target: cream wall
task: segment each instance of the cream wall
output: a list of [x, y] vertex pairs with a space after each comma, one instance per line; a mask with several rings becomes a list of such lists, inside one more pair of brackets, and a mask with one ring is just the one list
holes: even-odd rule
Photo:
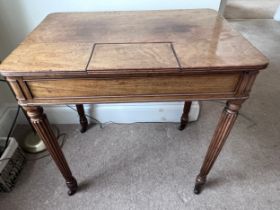
[[280, 5], [279, 5], [277, 10], [274, 16], [274, 19], [278, 21], [280, 21]]

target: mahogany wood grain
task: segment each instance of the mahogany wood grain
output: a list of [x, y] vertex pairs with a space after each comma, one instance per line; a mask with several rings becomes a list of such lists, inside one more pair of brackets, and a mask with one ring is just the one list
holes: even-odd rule
[[[223, 113], [215, 132], [199, 174], [196, 180], [195, 193], [199, 193], [234, 123], [240, 106], [248, 97], [258, 73], [268, 65], [268, 61], [265, 56], [252, 45], [239, 33], [232, 29], [228, 23], [214, 11], [205, 10], [178, 10], [156, 11], [67, 13], [56, 13], [48, 15], [43, 21], [0, 65], [0, 73], [6, 77], [17, 98], [19, 104], [23, 106], [31, 120], [34, 127], [45, 143], [50, 153], [65, 179], [71, 195], [77, 190], [77, 183], [71, 172], [40, 105], [65, 104], [77, 104], [82, 130], [86, 129], [87, 122], [82, 104], [89, 103], [105, 103], [128, 102], [213, 100], [220, 99], [227, 100], [228, 104]], [[191, 102], [186, 102], [182, 119], [182, 128], [186, 125]]]
[[189, 115], [192, 103], [191, 101], [185, 101], [183, 111], [183, 113], [181, 117], [181, 121], [180, 123], [179, 130], [184, 130], [186, 127], [189, 121]]
[[76, 106], [78, 114], [79, 114], [79, 116], [81, 127], [80, 132], [82, 133], [86, 132], [88, 125], [88, 121], [85, 115], [84, 107], [83, 104], [77, 104]]
[[77, 182], [75, 178], [73, 176], [60, 147], [54, 134], [49, 124], [47, 117], [43, 112], [43, 108], [34, 106], [35, 107], [23, 107], [26, 111], [28, 116], [29, 116], [34, 127], [40, 137], [43, 141], [47, 148], [49, 152], [66, 181], [66, 184], [69, 189], [68, 194], [71, 195], [75, 193], [77, 189]]
[[85, 72], [85, 66], [89, 59], [93, 44], [87, 43], [67, 43], [32, 43], [25, 45], [19, 45], [5, 61], [5, 65], [1, 66], [1, 69], [5, 69], [7, 64], [15, 67], [16, 69], [17, 64], [21, 72], [30, 72], [28, 73], [37, 72], [44, 72], [48, 74], [58, 71], [65, 71], [70, 72], [74, 71]]
[[[136, 96], [143, 95], [185, 94], [190, 93], [194, 94], [197, 93], [214, 93], [218, 92], [223, 93], [233, 93], [237, 86], [240, 76], [237, 72], [232, 74], [212, 74], [214, 75], [207, 74], [203, 75], [175, 76], [147, 77], [135, 78], [130, 78], [96, 79], [83, 79], [75, 78], [77, 79], [45, 80], [34, 80], [26, 81], [26, 83], [32, 93], [34, 99], [72, 97], [79, 97], [83, 96], [87, 97], [92, 96], [127, 96], [132, 95]], [[73, 84], [75, 84], [75, 88], [73, 88]]]
[[206, 178], [211, 169], [221, 150], [233, 126], [238, 114], [238, 112], [241, 107], [241, 104], [245, 101], [243, 100], [231, 100], [233, 101], [228, 101], [226, 106], [223, 112], [219, 122], [215, 131], [207, 152], [202, 166], [200, 170], [200, 172], [196, 178], [195, 186], [194, 189], [194, 193], [198, 195], [201, 191], [202, 186], [206, 183]]
[[179, 66], [171, 46], [172, 43], [132, 43], [128, 44], [95, 44], [92, 57], [87, 68], [87, 71], [103, 71], [115, 69], [116, 70], [121, 69], [125, 69], [127, 70], [132, 69], [136, 69], [140, 71], [146, 69], [174, 69], [174, 71], [178, 70]]
[[[117, 12], [75, 13], [56, 13], [48, 15], [42, 23], [5, 59], [0, 67], [2, 74], [8, 76], [17, 76], [27, 73], [31, 75], [46, 75], [64, 73], [86, 73], [99, 74], [100, 72], [91, 71], [91, 68], [87, 69], [91, 56], [92, 50], [98, 62], [89, 65], [101, 69], [108, 69], [113, 76], [123, 69], [130, 70], [134, 63], [137, 68], [142, 67], [142, 73], [150, 66], [159, 67], [157, 71], [165, 73], [166, 68], [171, 67], [173, 71], [179, 68], [174, 62], [174, 58], [166, 44], [146, 44], [155, 42], [172, 43], [172, 51], [176, 55], [181, 71], [189, 72], [217, 70], [226, 71], [231, 70], [240, 71], [245, 69], [250, 70], [259, 70], [266, 67], [268, 60], [239, 33], [232, 29], [228, 23], [213, 10], [201, 9], [203, 10], [184, 10]], [[117, 49], [115, 44], [122, 44], [126, 47], [123, 54], [116, 54]], [[115, 60], [118, 58], [124, 58], [126, 62], [122, 61], [118, 70]], [[144, 61], [143, 66], [139, 65], [139, 60], [151, 61], [148, 66]], [[108, 50], [108, 55], [104, 56], [104, 51], [99, 48], [114, 48]], [[144, 50], [152, 57], [147, 59], [147, 53], [138, 53]], [[97, 55], [93, 48], [97, 44]], [[107, 57], [113, 53], [112, 60]], [[153, 65], [156, 60], [160, 62]], [[168, 57], [168, 61], [164, 58]]]

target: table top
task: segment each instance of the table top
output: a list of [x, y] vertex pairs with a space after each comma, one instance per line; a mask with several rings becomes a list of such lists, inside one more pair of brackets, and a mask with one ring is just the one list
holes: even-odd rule
[[3, 62], [0, 66], [0, 72], [5, 76], [38, 75], [71, 74], [121, 74], [154, 73], [164, 73], [168, 72], [181, 74], [185, 72], [221, 71], [257, 70], [264, 69], [268, 63], [268, 59], [252, 45], [239, 33], [232, 29], [225, 19], [218, 15], [216, 11], [207, 9], [200, 10], [174, 10], [152, 11], [112, 12], [68, 13], [54, 13], [47, 16], [43, 21]]

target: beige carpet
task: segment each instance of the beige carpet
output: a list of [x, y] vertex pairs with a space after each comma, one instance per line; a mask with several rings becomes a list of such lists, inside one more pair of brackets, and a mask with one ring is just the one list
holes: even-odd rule
[[79, 126], [60, 126], [61, 132], [66, 132], [68, 136], [63, 148], [74, 174], [77, 178], [80, 185], [80, 191], [72, 197], [67, 196], [64, 182], [57, 169], [49, 157], [36, 161], [28, 162], [21, 174], [13, 192], [8, 194], [0, 194], [0, 210], [42, 210], [95, 209], [99, 210], [116, 209], [124, 210], [129, 209], [153, 210], [160, 209], [198, 209], [216, 210], [223, 209], [280, 209], [280, 203], [280, 100], [280, 43], [280, 24], [270, 20], [246, 21], [233, 21], [231, 24], [240, 31], [270, 58], [271, 63], [268, 69], [260, 74], [257, 80], [250, 99], [244, 105], [240, 115], [226, 145], [209, 176], [208, 181], [202, 194], [198, 195], [193, 194], [194, 179], [197, 174], [219, 116], [223, 108], [223, 104], [212, 102], [203, 102], [201, 115], [199, 121], [193, 123], [184, 131], [177, 131], [177, 124], [143, 124], [121, 125], [108, 125], [103, 129], [97, 126], [93, 127], [84, 134], [79, 133]]

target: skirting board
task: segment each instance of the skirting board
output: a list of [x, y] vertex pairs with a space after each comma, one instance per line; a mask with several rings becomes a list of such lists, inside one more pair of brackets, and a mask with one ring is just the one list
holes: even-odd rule
[[[84, 105], [86, 114], [93, 117], [102, 123], [110, 122], [121, 123], [146, 122], [179, 122], [183, 109], [184, 102], [159, 102], [155, 103], [128, 103], [108, 104], [104, 104], [92, 105], [88, 104]], [[66, 106], [45, 106], [44, 109], [48, 116], [50, 122], [54, 124], [78, 124], [79, 120], [77, 112], [72, 109], [76, 109], [75, 105], [71, 105], [71, 108]], [[2, 131], [7, 134], [9, 125], [10, 126], [15, 115], [16, 109], [16, 105], [14, 105], [6, 108], [6, 109], [0, 117], [0, 124], [1, 128], [0, 135]], [[199, 102], [195, 101], [192, 104], [191, 110], [189, 116], [189, 121], [195, 121], [198, 119], [200, 108]], [[22, 112], [18, 120], [18, 124], [26, 124], [27, 122]]]
[[[170, 102], [168, 103], [132, 103], [110, 104], [84, 105], [86, 114], [93, 117], [102, 123], [112, 122], [119, 123], [147, 122], [179, 122], [183, 109], [184, 102]], [[77, 113], [73, 110], [68, 107], [62, 106], [58, 106], [54, 107], [45, 107], [45, 110], [48, 115], [50, 122], [57, 124], [75, 124], [79, 122]], [[199, 103], [195, 101], [192, 105], [189, 118], [190, 118], [190, 121], [194, 121], [198, 119], [200, 108]], [[71, 106], [71, 107], [75, 109], [75, 106]]]

